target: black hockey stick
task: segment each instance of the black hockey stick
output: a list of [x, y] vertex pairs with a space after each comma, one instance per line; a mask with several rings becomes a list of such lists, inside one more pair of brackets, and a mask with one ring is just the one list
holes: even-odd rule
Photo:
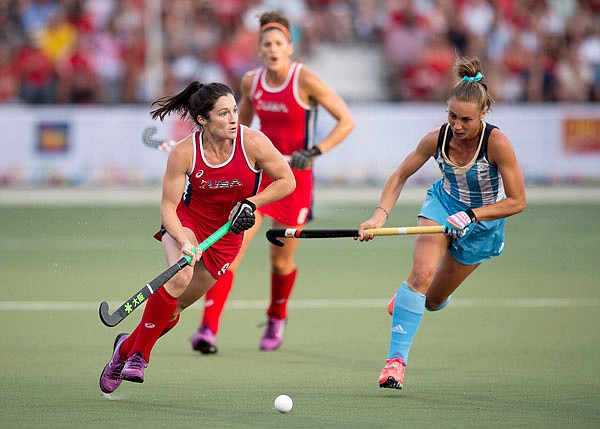
[[[108, 303], [104, 301], [100, 303], [99, 314], [101, 320], [103, 324], [109, 327], [114, 327], [140, 306], [153, 294], [165, 284], [171, 278], [190, 263], [192, 259], [190, 255], [184, 255], [181, 259], [171, 266], [148, 283], [128, 300], [119, 307], [114, 313], [110, 314]], [[221, 238], [229, 231], [231, 224], [230, 220], [198, 245], [193, 251], [201, 250], [204, 251], [210, 247]]]
[[148, 126], [144, 131], [142, 137], [142, 141], [146, 146], [166, 152], [170, 152], [177, 143], [173, 140], [162, 140], [153, 138], [157, 131], [157, 126]]
[[[359, 237], [358, 229], [313, 229], [283, 228], [272, 228], [266, 231], [266, 237], [272, 244], [281, 247], [285, 244], [277, 238], [328, 238], [351, 237]], [[415, 227], [395, 227], [371, 229], [366, 230], [376, 236], [399, 235], [427, 234], [444, 232], [444, 226], [417, 226]]]

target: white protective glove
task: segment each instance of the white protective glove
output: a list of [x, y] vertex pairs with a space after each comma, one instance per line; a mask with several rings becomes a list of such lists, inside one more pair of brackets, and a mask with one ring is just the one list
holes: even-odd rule
[[474, 213], [470, 208], [465, 211], [458, 212], [450, 216], [446, 219], [445, 228], [444, 232], [448, 235], [453, 238], [462, 237], [467, 233], [469, 225], [478, 221]]

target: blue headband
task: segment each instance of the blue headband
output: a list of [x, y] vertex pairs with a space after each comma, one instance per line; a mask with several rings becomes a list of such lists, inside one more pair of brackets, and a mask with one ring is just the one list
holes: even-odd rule
[[476, 82], [480, 81], [483, 77], [482, 73], [481, 72], [477, 72], [477, 74], [473, 77], [465, 76], [464, 75], [462, 79], [463, 81], [472, 82]]

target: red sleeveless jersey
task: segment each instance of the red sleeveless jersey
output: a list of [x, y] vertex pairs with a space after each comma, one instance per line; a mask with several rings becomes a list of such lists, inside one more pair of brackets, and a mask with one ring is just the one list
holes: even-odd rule
[[188, 175], [186, 188], [179, 206], [185, 206], [187, 211], [191, 213], [197, 221], [203, 224], [211, 224], [219, 227], [227, 221], [231, 210], [237, 202], [250, 197], [256, 194], [261, 180], [262, 171], [254, 169], [249, 163], [243, 147], [243, 134], [245, 127], [238, 125], [238, 137], [233, 141], [233, 149], [229, 158], [224, 163], [217, 165], [210, 164], [205, 158], [202, 146], [202, 131], [196, 131], [193, 136], [194, 144], [194, 154], [192, 171]]
[[254, 109], [260, 121], [260, 130], [269, 137], [277, 149], [284, 155], [290, 155], [295, 151], [311, 147], [314, 143], [314, 136], [316, 124], [316, 109], [302, 101], [298, 93], [298, 80], [300, 71], [303, 66], [301, 63], [293, 62], [284, 83], [278, 87], [269, 87], [266, 81], [266, 71], [265, 67], [260, 67], [255, 75], [250, 95]]
[[[186, 189], [177, 208], [177, 214], [183, 226], [192, 230], [200, 243], [227, 222], [231, 211], [237, 202], [253, 196], [258, 192], [262, 175], [262, 170], [256, 170], [249, 163], [245, 153], [243, 142], [243, 135], [246, 127], [239, 125], [237, 138], [233, 141], [233, 149], [229, 159], [218, 165], [209, 164], [204, 155], [202, 145], [202, 132], [198, 131], [193, 134], [194, 150], [192, 171], [188, 173]], [[202, 260], [213, 277], [217, 278], [225, 272], [239, 252], [242, 242], [243, 234], [228, 233], [203, 253]]]

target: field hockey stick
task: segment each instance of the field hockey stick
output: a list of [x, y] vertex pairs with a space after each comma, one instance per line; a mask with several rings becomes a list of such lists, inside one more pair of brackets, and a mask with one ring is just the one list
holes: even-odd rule
[[[162, 140], [154, 138], [154, 136], [157, 131], [157, 126], [148, 126], [144, 131], [142, 136], [142, 140], [145, 145], [151, 148], [157, 149], [164, 152], [170, 152], [177, 144], [177, 142], [173, 140]], [[289, 163], [291, 159], [291, 155], [283, 155], [284, 159]]]
[[[171, 266], [148, 283], [128, 300], [124, 303], [113, 313], [109, 314], [109, 307], [106, 301], [100, 302], [99, 315], [103, 324], [109, 327], [114, 327], [130, 314], [166, 283], [170, 279], [182, 269], [191, 263], [192, 257], [188, 255], [184, 255], [181, 259]], [[230, 229], [231, 221], [230, 220], [194, 248], [195, 253], [198, 249], [205, 251], [226, 234]]]
[[173, 140], [164, 140], [153, 138], [157, 131], [157, 126], [148, 126], [144, 131], [142, 137], [142, 141], [146, 146], [166, 152], [171, 152], [172, 148], [176, 146], [177, 142]]
[[[272, 244], [281, 247], [285, 244], [277, 238], [329, 238], [352, 237], [359, 237], [358, 229], [312, 229], [282, 228], [272, 228], [266, 231], [266, 237]], [[407, 235], [443, 233], [445, 226], [417, 226], [415, 227], [397, 227], [379, 228], [364, 230], [376, 236]]]

